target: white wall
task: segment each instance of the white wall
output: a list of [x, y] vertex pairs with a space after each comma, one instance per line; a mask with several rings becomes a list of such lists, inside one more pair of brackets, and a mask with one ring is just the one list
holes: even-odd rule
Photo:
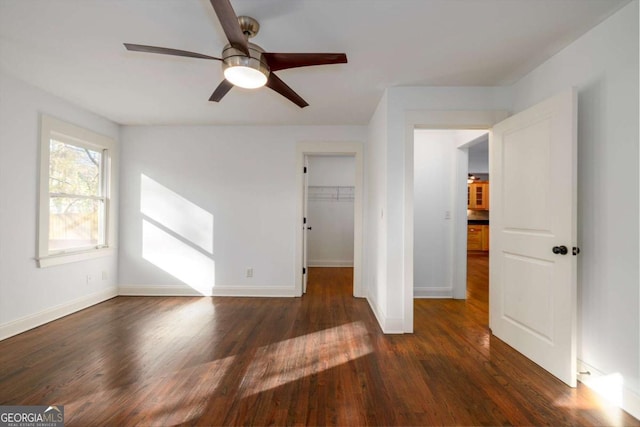
[[[124, 127], [122, 133], [122, 153], [121, 178], [126, 184], [121, 191], [120, 264], [121, 293], [142, 295], [157, 294], [274, 295], [294, 295], [294, 274], [301, 266], [294, 265], [298, 198], [296, 175], [296, 143], [300, 141], [364, 141], [365, 127], [301, 127], [161, 126], [157, 127]], [[149, 188], [160, 194], [153, 209], [145, 209]], [[253, 278], [246, 277], [247, 268], [253, 268]], [[158, 212], [177, 212], [173, 215], [158, 216]]]
[[387, 224], [386, 219], [387, 195], [386, 177], [387, 161], [386, 148], [388, 141], [388, 91], [385, 91], [369, 123], [367, 142], [365, 152], [365, 179], [366, 187], [365, 192], [364, 257], [364, 268], [363, 277], [365, 292], [369, 303], [372, 308], [383, 331], [396, 330], [401, 319], [391, 319], [388, 314], [387, 305], [387, 295], [388, 291], [387, 280]]
[[639, 394], [640, 358], [638, 240], [639, 197], [639, 111], [638, 2], [634, 1], [532, 72], [514, 85], [514, 110], [519, 111], [570, 86], [578, 88], [578, 240], [582, 251], [578, 259], [579, 321], [579, 359], [606, 374], [621, 373], [627, 389]]
[[451, 271], [452, 273], [451, 255], [453, 232], [452, 218], [456, 146], [451, 131], [416, 130], [414, 136], [414, 293], [415, 297], [428, 296], [452, 297]]
[[312, 187], [329, 187], [324, 189], [333, 194], [335, 189], [330, 187], [354, 187], [355, 183], [355, 156], [309, 156], [308, 163], [308, 176], [310, 189], [308, 199], [307, 225], [313, 228], [307, 233], [308, 239], [308, 266], [328, 267], [353, 266], [354, 254], [354, 204], [353, 191], [349, 197], [345, 197], [344, 192], [338, 199], [321, 197], [312, 197], [316, 192]]
[[[116, 124], [71, 104], [6, 74], [0, 73], [0, 195], [0, 309], [0, 339], [10, 336], [116, 295], [117, 255], [41, 269], [36, 267], [36, 236], [38, 187], [40, 114], [46, 114], [107, 136], [117, 141], [119, 137], [119, 128]], [[117, 213], [117, 179], [113, 191], [113, 208]], [[95, 280], [88, 284], [86, 276], [91, 274]], [[112, 171], [117, 178], [118, 170]]]
[[309, 186], [355, 186], [355, 160], [354, 156], [340, 155], [313, 155], [309, 157]]

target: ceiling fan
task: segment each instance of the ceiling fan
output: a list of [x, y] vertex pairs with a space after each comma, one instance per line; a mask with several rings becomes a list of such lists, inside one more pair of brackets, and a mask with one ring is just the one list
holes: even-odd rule
[[330, 64], [347, 63], [346, 53], [280, 53], [266, 52], [259, 46], [248, 41], [259, 32], [259, 23], [253, 18], [246, 16], [237, 17], [229, 0], [210, 0], [229, 42], [222, 50], [222, 58], [176, 49], [135, 44], [123, 43], [127, 50], [151, 53], [163, 54], [221, 61], [225, 79], [218, 86], [208, 100], [218, 102], [235, 86], [252, 89], [266, 86], [280, 94], [302, 108], [310, 105], [272, 72], [292, 68]]

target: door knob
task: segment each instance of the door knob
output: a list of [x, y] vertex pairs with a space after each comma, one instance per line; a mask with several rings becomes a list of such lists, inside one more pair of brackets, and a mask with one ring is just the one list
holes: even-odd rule
[[558, 254], [565, 255], [568, 253], [568, 249], [566, 246], [562, 245], [563, 246], [555, 246], [551, 249], [554, 254]]

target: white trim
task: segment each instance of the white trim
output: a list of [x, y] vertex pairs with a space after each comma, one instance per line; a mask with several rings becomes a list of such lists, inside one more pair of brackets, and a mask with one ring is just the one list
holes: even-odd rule
[[[579, 359], [578, 358], [577, 363], [578, 374], [577, 377], [578, 381], [588, 387], [605, 400], [608, 400], [612, 397], [603, 393], [603, 390], [598, 387], [598, 379], [608, 375], [594, 367]], [[621, 402], [611, 402], [636, 418], [640, 419], [640, 395], [635, 391], [623, 384], [621, 392], [622, 394], [622, 398]], [[589, 374], [581, 374], [584, 372], [589, 372]]]
[[353, 260], [310, 260], [306, 263], [308, 267], [353, 267], [354, 265]]
[[453, 298], [453, 288], [450, 286], [435, 287], [433, 286], [414, 286], [414, 298]]
[[118, 295], [121, 296], [207, 296], [188, 286], [167, 286], [145, 285], [120, 285], [118, 289]]
[[374, 314], [384, 334], [403, 334], [403, 319], [399, 318], [388, 318], [383, 314], [382, 310], [379, 306], [375, 305], [371, 298], [367, 297], [367, 300]]
[[364, 188], [363, 145], [359, 142], [299, 142], [296, 147], [296, 181], [298, 185], [298, 206], [297, 211], [298, 217], [295, 222], [296, 232], [296, 251], [294, 268], [295, 280], [295, 291], [298, 296], [302, 296], [302, 256], [303, 248], [302, 241], [304, 193], [304, 182], [303, 173], [305, 155], [342, 155], [355, 157], [354, 209], [354, 228], [353, 293], [355, 297], [365, 297], [362, 281], [363, 264], [362, 260], [363, 244], [363, 221], [364, 215], [363, 192]]
[[62, 253], [41, 258], [36, 259], [38, 268], [43, 268], [91, 259], [115, 255], [116, 251], [111, 248], [99, 248], [93, 250], [69, 253]]
[[226, 296], [249, 297], [297, 297], [296, 291], [294, 286], [276, 286], [254, 287], [237, 287], [229, 286], [223, 287], [217, 286], [212, 289], [212, 296]]
[[111, 288], [94, 293], [44, 310], [40, 312], [17, 319], [4, 324], [0, 325], [0, 341], [21, 333], [66, 316], [118, 296], [117, 288]]
[[187, 286], [159, 286], [137, 285], [120, 285], [118, 295], [123, 296], [197, 296], [202, 297], [217, 296], [240, 297], [296, 297], [295, 286], [266, 286], [262, 287], [258, 286], [249, 287], [243, 286], [216, 286], [209, 292], [203, 294]]

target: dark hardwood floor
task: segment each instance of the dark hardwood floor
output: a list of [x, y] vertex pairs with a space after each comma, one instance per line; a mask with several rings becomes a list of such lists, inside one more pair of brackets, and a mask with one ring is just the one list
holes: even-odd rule
[[119, 297], [0, 342], [0, 405], [64, 405], [67, 426], [186, 425], [377, 425], [640, 425], [638, 421], [621, 411], [603, 404], [584, 386], [572, 390], [492, 336], [487, 327], [487, 259], [470, 257], [469, 300], [415, 300], [415, 334], [383, 336], [365, 300], [351, 297], [352, 269], [311, 268], [308, 293], [304, 298]]

